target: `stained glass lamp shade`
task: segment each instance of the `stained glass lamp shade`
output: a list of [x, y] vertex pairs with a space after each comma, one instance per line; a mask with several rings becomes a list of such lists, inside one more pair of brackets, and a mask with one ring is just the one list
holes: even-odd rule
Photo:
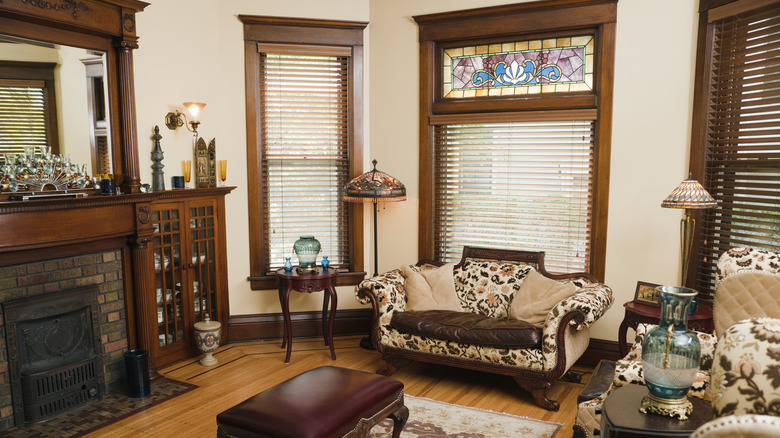
[[661, 206], [665, 208], [681, 208], [686, 210], [684, 216], [681, 220], [681, 245], [682, 271], [682, 286], [686, 286], [690, 252], [695, 226], [695, 220], [690, 213], [690, 209], [702, 209], [715, 207], [717, 203], [713, 197], [706, 191], [700, 183], [692, 178], [692, 174], [689, 174], [689, 178], [680, 183], [667, 198], [663, 200]]
[[404, 201], [406, 198], [406, 191], [404, 185], [397, 179], [381, 171], [376, 169], [377, 160], [372, 160], [373, 169], [349, 181], [344, 190], [343, 200], [349, 202], [371, 202], [374, 206], [373, 218], [374, 222], [374, 276], [378, 275], [377, 244], [377, 202], [393, 202]]

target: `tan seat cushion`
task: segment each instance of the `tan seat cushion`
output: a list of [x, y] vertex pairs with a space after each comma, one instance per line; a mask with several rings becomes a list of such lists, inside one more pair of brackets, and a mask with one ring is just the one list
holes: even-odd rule
[[717, 287], [713, 304], [714, 314], [713, 319], [716, 335], [721, 336], [725, 330], [739, 321], [750, 318], [763, 317], [780, 318], [780, 294], [780, 274], [757, 271], [733, 273], [722, 280]]
[[559, 302], [573, 295], [577, 289], [576, 285], [572, 283], [563, 283], [546, 277], [535, 270], [531, 270], [523, 281], [520, 288], [513, 298], [509, 311], [509, 317], [528, 322], [538, 327], [543, 327], [549, 311]]
[[421, 271], [410, 265], [405, 265], [401, 267], [402, 274], [405, 278], [405, 286], [407, 297], [407, 310], [448, 310], [462, 312], [462, 307], [455, 291], [453, 276], [454, 264], [448, 263], [438, 268]]

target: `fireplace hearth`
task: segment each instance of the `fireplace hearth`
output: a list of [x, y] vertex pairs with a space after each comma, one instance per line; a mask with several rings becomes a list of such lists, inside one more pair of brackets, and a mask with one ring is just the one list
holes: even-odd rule
[[93, 285], [54, 293], [4, 302], [3, 307], [8, 353], [8, 358], [14, 416], [14, 422], [18, 425], [45, 420], [100, 399], [105, 385], [101, 358], [95, 349], [102, 344], [98, 322], [98, 287]]

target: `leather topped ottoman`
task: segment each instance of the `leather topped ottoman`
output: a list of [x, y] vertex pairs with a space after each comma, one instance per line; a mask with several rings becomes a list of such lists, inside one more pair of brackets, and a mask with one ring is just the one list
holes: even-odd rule
[[391, 378], [365, 372], [330, 366], [323, 366], [305, 372], [266, 390], [217, 415], [218, 437], [223, 438], [265, 437], [288, 438], [366, 437], [370, 428], [389, 416], [394, 420], [393, 438], [398, 438], [408, 416], [408, 409], [404, 406], [403, 393], [403, 383]]

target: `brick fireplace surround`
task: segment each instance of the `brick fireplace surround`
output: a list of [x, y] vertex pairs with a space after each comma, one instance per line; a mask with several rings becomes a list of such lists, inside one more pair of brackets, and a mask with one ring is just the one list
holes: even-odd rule
[[[102, 357], [105, 384], [104, 393], [124, 387], [124, 375], [123, 351], [128, 348], [127, 318], [125, 302], [122, 253], [121, 249], [115, 249], [89, 254], [50, 259], [0, 267], [0, 305], [7, 301], [48, 294], [55, 294], [61, 291], [91, 285], [98, 285], [99, 324], [101, 333], [101, 345], [98, 352]], [[0, 312], [0, 431], [14, 427], [14, 420], [8, 363], [7, 341], [2, 312]]]

